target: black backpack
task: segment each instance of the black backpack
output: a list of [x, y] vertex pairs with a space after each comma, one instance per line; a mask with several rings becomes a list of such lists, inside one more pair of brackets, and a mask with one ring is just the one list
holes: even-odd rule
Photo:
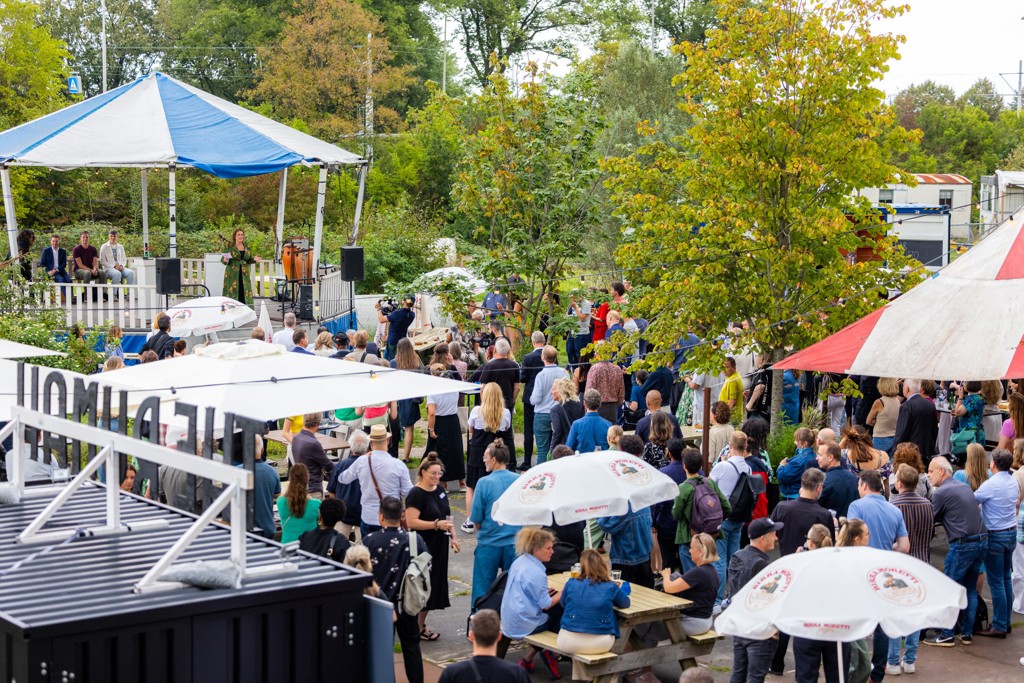
[[764, 480], [760, 477], [755, 477], [749, 472], [741, 472], [734, 463], [728, 462], [736, 471], [739, 477], [736, 485], [729, 498], [731, 509], [728, 519], [731, 521], [745, 523], [751, 521], [753, 512], [759, 495], [765, 491]]
[[492, 609], [500, 614], [502, 600], [507, 584], [509, 573], [503, 570], [499, 570], [499, 573], [485, 593], [477, 598], [472, 607], [471, 615], [467, 619], [467, 635], [470, 630], [470, 621], [472, 614], [484, 609]]

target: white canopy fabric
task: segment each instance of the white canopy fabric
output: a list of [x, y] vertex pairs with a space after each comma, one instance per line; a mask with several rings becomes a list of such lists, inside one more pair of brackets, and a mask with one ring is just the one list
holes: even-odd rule
[[[378, 404], [400, 399], [474, 390], [476, 385], [428, 375], [286, 351], [283, 346], [251, 340], [241, 342], [216, 344], [200, 348], [193, 354], [104, 373], [96, 379], [101, 383], [114, 383], [150, 393], [173, 396], [180, 402], [203, 408], [214, 407], [219, 415], [227, 412], [263, 421], [312, 412]], [[161, 416], [161, 422], [169, 422], [169, 416]]]
[[[256, 312], [243, 303], [231, 298], [222, 296], [212, 296], [210, 297], [201, 297], [180, 303], [168, 309], [166, 313], [171, 318], [171, 327], [170, 334], [175, 337], [199, 336], [236, 328], [256, 320]], [[264, 311], [267, 304], [263, 301]]]
[[34, 358], [48, 356], [65, 356], [68, 354], [61, 352], [47, 349], [4, 339], [0, 339], [0, 359]]
[[938, 379], [983, 380], [1024, 377], [1024, 214], [1005, 222], [967, 252], [915, 288], [833, 335], [775, 364], [775, 369], [800, 369], [882, 377]]

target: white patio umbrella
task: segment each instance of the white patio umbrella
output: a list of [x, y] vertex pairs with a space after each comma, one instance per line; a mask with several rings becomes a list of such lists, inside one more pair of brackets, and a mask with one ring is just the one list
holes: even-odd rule
[[167, 314], [171, 319], [171, 336], [178, 337], [198, 336], [235, 328], [256, 320], [256, 313], [248, 306], [231, 298], [220, 296], [202, 297], [181, 303], [167, 310]]
[[[202, 408], [215, 407], [218, 413], [229, 412], [258, 420], [264, 420], [341, 408], [378, 404], [393, 400], [476, 389], [476, 385], [428, 375], [286, 351], [283, 346], [250, 340], [199, 347], [194, 354], [147, 364], [127, 367], [98, 376], [97, 381], [136, 387], [137, 390], [174, 396], [178, 401]], [[161, 415], [161, 423], [171, 418]]]
[[630, 507], [635, 511], [678, 496], [678, 485], [669, 477], [639, 458], [621, 451], [610, 450], [564, 457], [537, 465], [526, 471], [492, 506], [492, 517], [498, 522], [511, 525], [549, 525], [553, 522], [563, 525], [598, 517], [624, 515]]
[[261, 308], [257, 326], [263, 330], [265, 334], [265, 339], [267, 343], [272, 343], [273, 331], [270, 314], [265, 299], [261, 303]]
[[0, 359], [31, 358], [49, 356], [66, 356], [66, 353], [61, 352], [12, 341], [4, 339], [0, 339]]
[[[929, 627], [951, 628], [956, 622], [960, 611], [967, 606], [966, 590], [930, 565], [906, 554], [865, 547], [845, 547], [816, 550], [788, 555], [773, 562], [753, 578], [737, 593], [715, 622], [716, 632], [753, 639], [767, 639], [777, 630], [803, 638], [836, 642], [837, 646], [866, 637], [878, 626], [891, 638], [901, 637]], [[840, 680], [845, 675], [840, 665]]]

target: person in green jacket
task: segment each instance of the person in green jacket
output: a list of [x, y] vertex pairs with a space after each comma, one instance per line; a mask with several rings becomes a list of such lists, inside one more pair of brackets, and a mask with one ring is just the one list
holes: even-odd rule
[[[704, 483], [708, 485], [715, 491], [721, 503], [723, 519], [729, 515], [731, 508], [728, 498], [724, 495], [713, 480], [701, 476], [700, 471], [703, 465], [703, 456], [694, 449], [683, 453], [683, 464], [687, 479], [679, 485], [679, 494], [673, 503], [672, 514], [673, 518], [678, 520], [675, 541], [679, 546], [683, 573], [695, 566], [690, 556], [689, 547], [692, 536], [690, 525], [693, 503], [696, 487]], [[716, 533], [711, 536], [717, 539], [720, 535]]]
[[243, 229], [236, 229], [233, 234], [233, 242], [222, 259], [225, 265], [225, 270], [223, 282], [223, 296], [237, 300], [251, 307], [253, 303], [252, 283], [249, 274], [249, 264], [261, 262], [261, 258], [253, 254], [246, 246]]

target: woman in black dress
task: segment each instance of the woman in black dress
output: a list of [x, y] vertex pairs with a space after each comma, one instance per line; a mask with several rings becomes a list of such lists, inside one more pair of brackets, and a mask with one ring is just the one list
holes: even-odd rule
[[[424, 452], [437, 451], [445, 472], [445, 481], [462, 481], [466, 478], [463, 435], [463, 431], [458, 414], [458, 403], [460, 394], [456, 392], [429, 395], [426, 399], [427, 408], [428, 438]], [[447, 366], [435, 363], [428, 368], [433, 376], [442, 377], [447, 373]]]
[[450, 607], [448, 587], [448, 545], [459, 553], [460, 547], [451, 517], [449, 500], [443, 487], [439, 486], [443, 473], [442, 464], [436, 452], [428, 452], [419, 467], [417, 484], [411, 489], [406, 499], [406, 521], [409, 529], [417, 533], [431, 555], [430, 575], [431, 593], [425, 608], [418, 616], [421, 640], [436, 641], [440, 634], [429, 631], [425, 623], [429, 611]]

